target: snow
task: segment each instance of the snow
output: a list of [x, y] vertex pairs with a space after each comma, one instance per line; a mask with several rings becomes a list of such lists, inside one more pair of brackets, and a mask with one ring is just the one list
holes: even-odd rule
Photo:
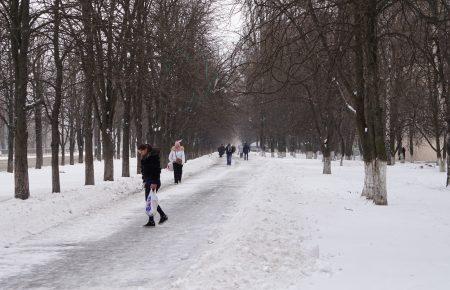
[[[0, 238], [5, 248], [0, 248], [0, 288], [48, 287], [53, 288], [110, 288], [213, 289], [393, 289], [450, 289], [450, 233], [450, 194], [444, 185], [445, 177], [435, 166], [406, 163], [388, 167], [388, 206], [376, 206], [360, 196], [364, 179], [364, 167], [362, 161], [345, 161], [342, 167], [333, 161], [332, 175], [322, 175], [322, 161], [302, 158], [269, 158], [251, 154], [249, 163], [237, 159], [231, 168], [224, 165], [225, 160], [212, 155], [189, 161], [185, 168], [187, 173], [181, 186], [168, 186], [172, 177], [168, 171], [163, 174], [163, 188], [160, 194], [161, 204], [170, 217], [168, 223], [150, 230], [142, 228], [145, 219], [143, 194], [132, 194], [140, 190], [139, 176], [108, 183], [100, 183], [90, 189], [73, 182], [71, 190], [67, 184], [63, 196], [39, 192], [39, 182], [33, 181], [31, 202], [10, 200], [0, 203]], [[38, 228], [49, 215], [50, 225], [29, 235], [22, 231], [23, 241], [9, 231], [25, 230], [20, 218], [23, 209], [31, 224], [28, 229]], [[81, 171], [74, 166], [73, 178], [82, 180]], [[43, 177], [30, 170], [32, 180]], [[65, 213], [69, 205], [73, 214]], [[111, 195], [117, 199], [110, 203]]]
[[[14, 199], [14, 177], [12, 173], [0, 172], [0, 247], [8, 245], [30, 235], [35, 235], [64, 221], [82, 215], [89, 215], [101, 208], [108, 207], [132, 195], [142, 191], [142, 183], [141, 176], [136, 174], [136, 158], [130, 158], [130, 164], [131, 178], [121, 178], [121, 160], [115, 160], [114, 165], [115, 182], [103, 181], [103, 162], [94, 162], [94, 169], [96, 185], [92, 186], [84, 186], [84, 164], [60, 166], [61, 193], [51, 193], [51, 167], [44, 167], [40, 170], [29, 169], [31, 198], [25, 201]], [[203, 169], [214, 162], [213, 158], [208, 155], [198, 159], [189, 161], [186, 168], [188, 175]], [[171, 172], [163, 170], [161, 179], [163, 183], [168, 182], [172, 177]]]
[[346, 104], [348, 109], [353, 113], [356, 114], [356, 110], [349, 104], [348, 103]]

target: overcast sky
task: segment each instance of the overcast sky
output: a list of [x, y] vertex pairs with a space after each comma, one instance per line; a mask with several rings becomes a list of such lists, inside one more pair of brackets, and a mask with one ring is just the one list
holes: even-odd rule
[[214, 34], [221, 39], [225, 47], [222, 48], [225, 50], [233, 46], [239, 39], [239, 33], [241, 32], [242, 22], [243, 24], [242, 14], [240, 10], [242, 6], [234, 4], [237, 0], [217, 0], [217, 6], [215, 10], [216, 14], [215, 20], [216, 30]]

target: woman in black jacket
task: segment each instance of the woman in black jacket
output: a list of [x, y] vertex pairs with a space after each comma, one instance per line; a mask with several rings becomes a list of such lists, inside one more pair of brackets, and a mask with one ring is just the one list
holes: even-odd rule
[[[145, 183], [145, 199], [146, 201], [151, 190], [155, 190], [157, 192], [161, 186], [160, 175], [161, 172], [159, 150], [153, 149], [151, 145], [147, 144], [143, 144], [138, 147], [138, 151], [141, 157], [141, 169], [143, 182]], [[160, 219], [159, 224], [162, 224], [169, 219], [158, 204], [157, 210], [160, 215]], [[150, 216], [148, 223], [144, 226], [155, 226], [154, 216]]]

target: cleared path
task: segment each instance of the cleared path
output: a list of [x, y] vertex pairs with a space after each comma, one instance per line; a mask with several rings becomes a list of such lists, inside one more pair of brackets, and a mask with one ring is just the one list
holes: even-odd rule
[[[200, 174], [187, 179], [180, 185], [167, 187], [160, 192], [162, 206], [169, 216], [169, 220], [166, 224], [152, 228], [141, 227], [146, 221], [143, 211], [143, 196], [136, 197], [125, 216], [105, 216], [106, 219], [121, 219], [116, 222], [123, 225], [112, 234], [100, 240], [92, 242], [69, 243], [47, 242], [38, 236], [16, 249], [10, 249], [17, 256], [24, 257], [49, 256], [48, 260], [32, 267], [21, 274], [0, 280], [0, 289], [51, 288], [57, 289], [99, 287], [136, 287], [169, 288], [171, 282], [182, 276], [199, 257], [206, 247], [210, 247], [220, 230], [220, 226], [228, 220], [236, 206], [236, 201], [241, 189], [251, 183], [250, 173], [254, 174], [259, 168], [254, 164], [239, 162], [231, 168], [220, 163]], [[171, 197], [164, 200], [165, 193]]]

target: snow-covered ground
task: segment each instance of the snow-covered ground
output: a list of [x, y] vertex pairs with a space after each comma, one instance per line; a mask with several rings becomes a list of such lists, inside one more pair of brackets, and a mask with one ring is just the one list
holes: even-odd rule
[[[321, 175], [321, 160], [263, 158], [252, 154], [249, 162], [238, 160], [231, 168], [215, 156], [208, 156], [188, 162], [185, 169], [189, 174], [179, 186], [168, 186], [171, 180], [170, 172], [163, 173], [163, 190], [159, 193], [162, 206], [169, 216], [168, 223], [153, 229], [142, 228], [145, 221], [142, 194], [132, 194], [140, 190], [140, 178], [118, 179], [113, 183], [100, 183], [90, 189], [82, 186], [80, 169], [65, 167], [61, 171], [75, 170], [62, 183], [65, 189], [62, 195], [49, 195], [39, 181], [32, 181], [33, 198], [26, 202], [11, 200], [0, 202], [0, 288], [73, 288], [192, 289], [353, 289], [450, 289], [450, 191], [443, 186], [444, 175], [435, 168], [420, 164], [399, 164], [388, 168], [388, 207], [379, 207], [360, 197], [363, 179], [363, 167], [361, 161], [347, 161], [342, 168], [333, 162], [333, 175]], [[32, 180], [45, 177], [31, 171]], [[2, 185], [5, 177], [0, 175]]]
[[[130, 196], [142, 191], [142, 183], [141, 176], [136, 174], [136, 159], [132, 158], [130, 162], [130, 172], [133, 177], [127, 178], [121, 177], [121, 160], [115, 160], [114, 165], [115, 182], [103, 182], [103, 162], [94, 162], [95, 186], [84, 186], [84, 165], [80, 164], [61, 166], [60, 171], [61, 193], [51, 193], [51, 167], [44, 167], [39, 170], [29, 169], [31, 198], [25, 201], [14, 199], [14, 177], [12, 173], [0, 172], [0, 247], [6, 246], [30, 235], [35, 235], [60, 223], [78, 216], [95, 214], [99, 209], [112, 207], [117, 203]], [[202, 171], [217, 160], [211, 156], [205, 156], [188, 162], [185, 168], [187, 176]], [[172, 173], [164, 170], [161, 177], [164, 184], [172, 180]]]

